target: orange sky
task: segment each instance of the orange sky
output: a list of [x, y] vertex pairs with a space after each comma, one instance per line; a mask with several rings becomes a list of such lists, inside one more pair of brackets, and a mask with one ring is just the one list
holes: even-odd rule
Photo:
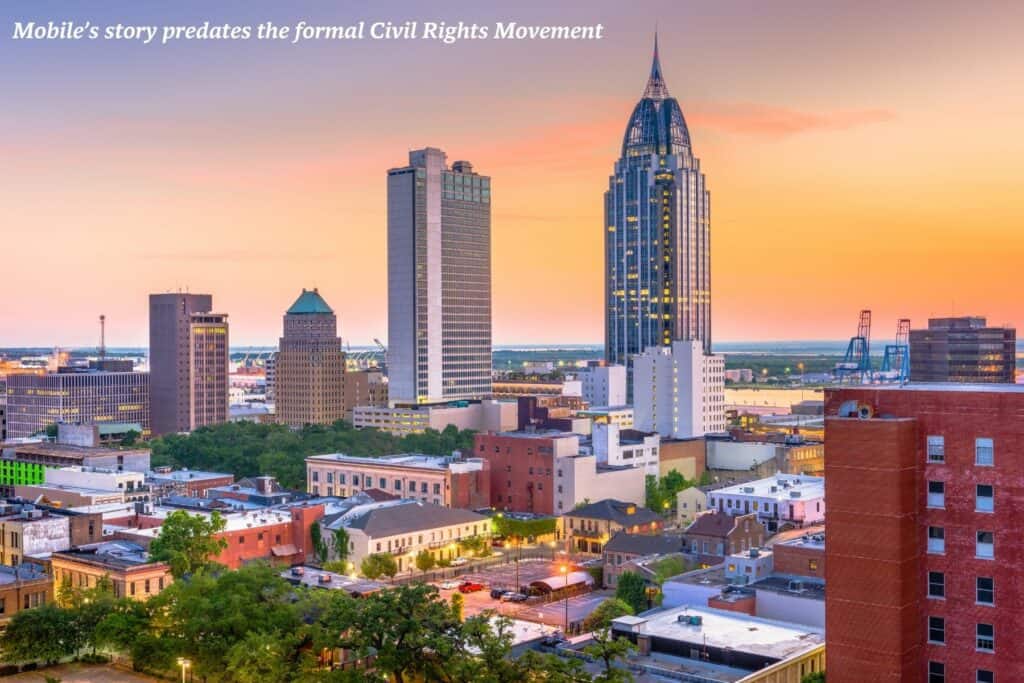
[[[717, 340], [842, 338], [853, 333], [859, 308], [874, 309], [876, 336], [892, 337], [898, 316], [921, 324], [928, 315], [982, 314], [995, 323], [1024, 324], [1015, 268], [1024, 261], [1024, 194], [1021, 190], [1024, 55], [1018, 45], [1024, 10], [999, 4], [885, 3], [655, 3], [644, 17], [629, 16], [619, 2], [553, 9], [532, 3], [501, 19], [533, 23], [605, 23], [607, 39], [594, 43], [371, 43], [297, 47], [271, 45], [151, 47], [17, 45], [0, 38], [0, 59], [16, 67], [0, 74], [0, 92], [11, 94], [0, 113], [0, 206], [5, 294], [0, 310], [0, 346], [95, 344], [98, 314], [108, 315], [108, 344], [146, 343], [146, 294], [181, 287], [213, 293], [216, 308], [231, 314], [233, 343], [273, 344], [280, 334], [281, 314], [303, 287], [317, 286], [339, 315], [341, 334], [355, 345], [386, 337], [385, 172], [406, 162], [407, 149], [435, 145], [493, 178], [494, 332], [496, 343], [600, 342], [602, 325], [602, 197], [629, 113], [642, 90], [649, 64], [651, 18], [658, 16], [665, 76], [685, 115], [712, 194], [713, 325]], [[469, 3], [447, 10], [450, 19], [494, 20]]]

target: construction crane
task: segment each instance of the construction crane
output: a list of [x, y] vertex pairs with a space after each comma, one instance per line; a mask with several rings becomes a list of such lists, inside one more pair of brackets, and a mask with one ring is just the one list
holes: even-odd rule
[[836, 378], [841, 382], [856, 377], [860, 383], [870, 383], [872, 376], [870, 353], [871, 310], [865, 309], [860, 312], [857, 334], [850, 339], [843, 361], [835, 365], [834, 372]]
[[901, 383], [907, 382], [909, 378], [909, 344], [910, 320], [902, 317], [898, 322], [896, 339], [895, 343], [886, 345], [882, 363], [881, 374], [885, 379]]

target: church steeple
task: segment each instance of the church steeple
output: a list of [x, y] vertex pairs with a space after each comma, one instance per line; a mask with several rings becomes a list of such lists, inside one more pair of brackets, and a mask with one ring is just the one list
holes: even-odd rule
[[669, 97], [669, 93], [663, 75], [659, 57], [657, 32], [655, 32], [653, 59], [649, 78], [643, 96], [645, 98], [660, 101]]

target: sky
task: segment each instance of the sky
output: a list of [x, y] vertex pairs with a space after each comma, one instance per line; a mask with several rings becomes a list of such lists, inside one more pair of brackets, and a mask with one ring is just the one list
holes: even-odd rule
[[[83, 3], [9, 0], [0, 7], [0, 243], [4, 292], [0, 300], [0, 346], [96, 344], [99, 314], [106, 314], [109, 346], [147, 344], [147, 293], [185, 289], [213, 294], [215, 308], [230, 315], [233, 344], [274, 344], [281, 333], [281, 315], [304, 287], [317, 287], [338, 314], [340, 335], [355, 346], [386, 338], [386, 170], [406, 164], [408, 150], [435, 145], [493, 178], [493, 335], [497, 344], [602, 342], [603, 197], [629, 115], [646, 82], [656, 25], [667, 86], [682, 106], [711, 194], [713, 328], [716, 341], [846, 338], [854, 333], [860, 308], [873, 309], [877, 337], [893, 337], [899, 316], [923, 326], [928, 316], [983, 314], [994, 324], [1024, 325], [1017, 268], [1024, 262], [1024, 194], [1021, 183], [1024, 53], [1018, 43], [1024, 3], [738, 0], [439, 3], [267, 2]], [[362, 20], [605, 25], [601, 41], [357, 41], [322, 43], [192, 42], [146, 46], [133, 43], [13, 41], [13, 22], [34, 20], [167, 25], [202, 23], [352, 24]]]

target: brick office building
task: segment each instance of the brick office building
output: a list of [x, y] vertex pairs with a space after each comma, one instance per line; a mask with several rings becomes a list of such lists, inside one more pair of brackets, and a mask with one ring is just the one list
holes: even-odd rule
[[830, 683], [873, 681], [983, 682], [1024, 680], [1024, 652], [1016, 638], [1024, 629], [1024, 571], [1019, 562], [1024, 543], [1015, 518], [1024, 489], [1024, 461], [1018, 456], [1024, 445], [1024, 387], [1004, 385], [910, 385], [906, 386], [838, 389], [826, 393], [826, 492], [829, 502], [826, 576], [829, 591], [826, 614]]

